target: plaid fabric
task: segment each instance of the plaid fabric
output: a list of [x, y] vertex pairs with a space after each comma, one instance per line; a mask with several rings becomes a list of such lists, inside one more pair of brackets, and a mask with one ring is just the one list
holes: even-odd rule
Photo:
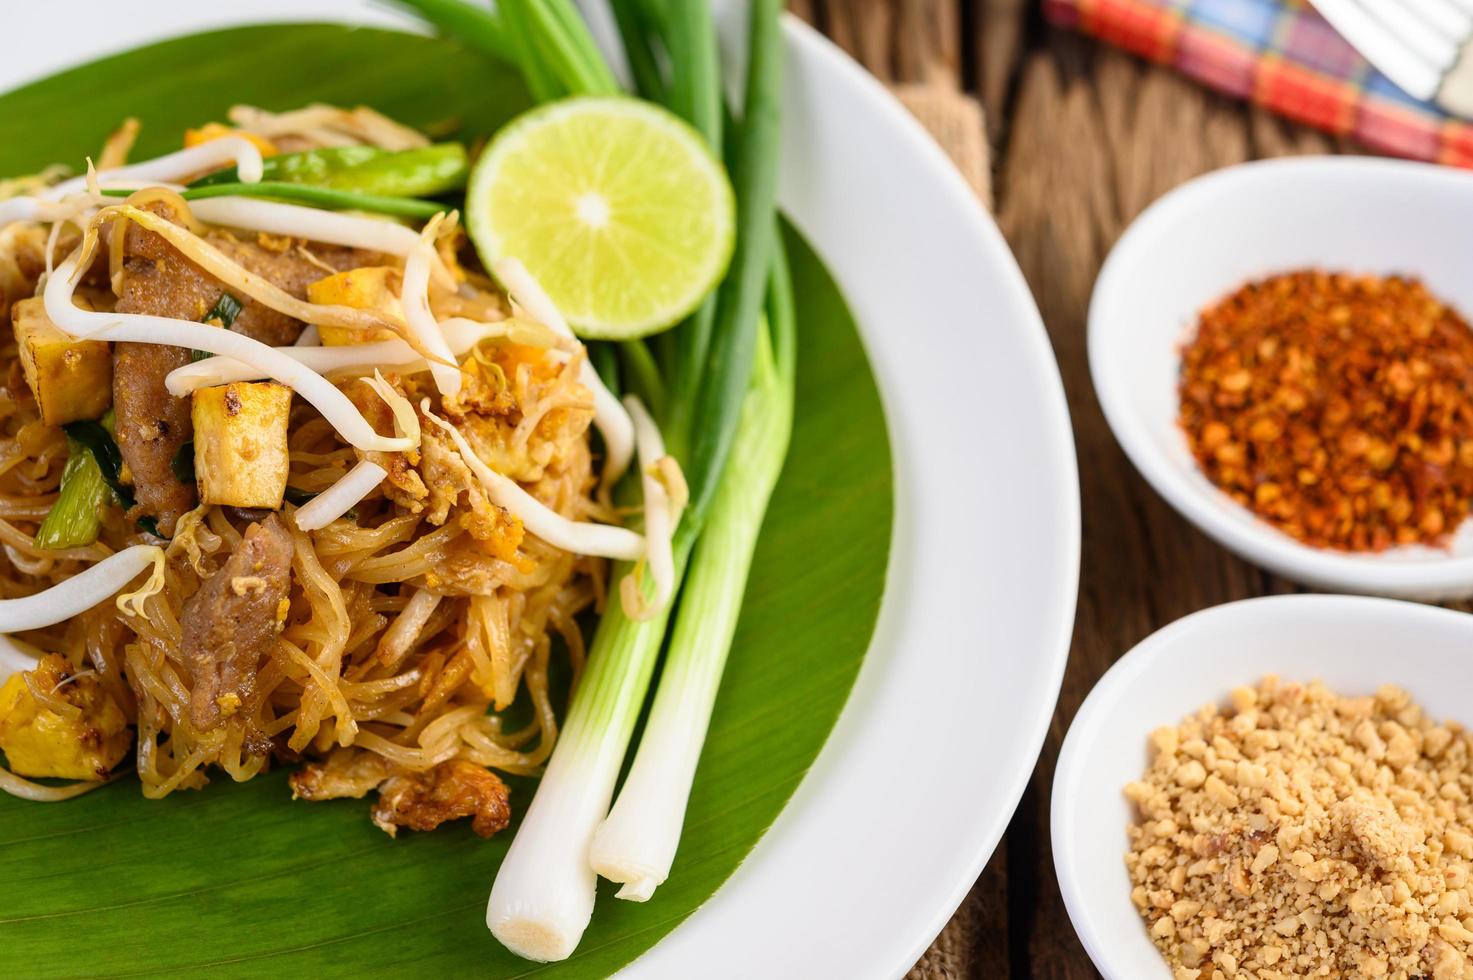
[[1473, 124], [1451, 118], [1432, 104], [1409, 98], [1378, 72], [1302, 0], [1043, 0], [1046, 15], [1056, 24], [1086, 32], [1139, 55], [1164, 64], [1225, 93], [1252, 101], [1287, 117], [1338, 135], [1349, 135], [1369, 147], [1395, 155], [1473, 168]]

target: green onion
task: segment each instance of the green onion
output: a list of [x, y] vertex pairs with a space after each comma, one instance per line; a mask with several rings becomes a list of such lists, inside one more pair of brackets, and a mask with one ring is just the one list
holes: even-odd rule
[[527, 0], [503, 0], [498, 5], [507, 34], [513, 43], [514, 56], [530, 91], [538, 102], [552, 101], [568, 94], [568, 90], [545, 61], [546, 40], [538, 36], [531, 21]]
[[[648, 621], [631, 622], [615, 597], [601, 619], [563, 731], [523, 822], [498, 872], [487, 909], [487, 926], [514, 953], [541, 961], [566, 958], [578, 944], [592, 913], [596, 881], [589, 854], [599, 871], [626, 884], [621, 897], [645, 898], [666, 875], [679, 839], [691, 779], [728, 652], [766, 505], [786, 454], [793, 410], [794, 331], [791, 287], [775, 229], [781, 74], [780, 0], [752, 0], [745, 113], [731, 140], [730, 166], [738, 202], [737, 246], [728, 275], [716, 295], [652, 353], [644, 344], [590, 344], [589, 357], [610, 383], [619, 377], [663, 416], [665, 444], [684, 464], [693, 502], [675, 536], [675, 582], [679, 585], [690, 563], [665, 675], [632, 774], [612, 815], [608, 807], [671, 615], [669, 604]], [[641, 93], [664, 96], [720, 152], [724, 126], [715, 35], [705, 3], [614, 0], [615, 13]], [[499, 30], [538, 100], [608, 90], [611, 75], [567, 0], [498, 0]], [[451, 34], [466, 14], [447, 2], [404, 1]], [[619, 564], [610, 580], [622, 582], [634, 569]], [[657, 60], [662, 52], [670, 62], [668, 85]], [[492, 29], [483, 17], [471, 25], [479, 32]]]
[[401, 6], [408, 7], [447, 36], [456, 38], [466, 45], [503, 62], [517, 62], [518, 53], [503, 18], [499, 12], [459, 0], [394, 0]]
[[[670, 5], [667, 46], [672, 60], [670, 106], [704, 136], [713, 153], [722, 153], [724, 119], [717, 38], [706, 3]], [[690, 433], [700, 393], [707, 380], [707, 361], [717, 310], [717, 296], [711, 295], [675, 333], [672, 371], [673, 394], [667, 421], [669, 447], [679, 460], [690, 461]]]
[[75, 439], [68, 438], [69, 454], [62, 473], [59, 496], [43, 520], [35, 536], [36, 547], [48, 550], [58, 550], [87, 545], [97, 540], [101, 530], [102, 510], [108, 499], [109, 487], [93, 454]]
[[656, 32], [652, 19], [639, 0], [613, 0], [611, 7], [637, 91], [642, 97], [655, 102], [665, 102], [666, 88], [657, 60], [652, 40]]
[[[468, 172], [468, 157], [464, 146], [458, 143], [442, 143], [398, 151], [389, 151], [370, 146], [329, 147], [268, 157], [263, 162], [262, 182], [300, 184], [380, 197], [428, 197], [464, 188]], [[191, 189], [240, 183], [236, 168], [227, 168], [193, 181]]]
[[658, 367], [643, 340], [622, 341], [619, 346], [625, 371], [629, 379], [628, 388], [641, 399], [654, 417], [660, 417], [665, 411], [667, 396], [666, 388]]
[[[357, 210], [406, 218], [426, 220], [448, 210], [445, 205], [419, 199], [373, 195], [301, 184], [262, 181], [258, 183], [232, 183], [185, 189], [180, 195], [186, 200], [197, 200], [225, 196], [261, 197], [305, 204], [333, 210]], [[125, 189], [104, 189], [102, 193], [110, 196], [127, 197], [136, 191]]]
[[702, 2], [668, 4], [667, 46], [671, 61], [671, 80], [669, 108], [685, 119], [704, 136], [715, 153], [721, 151], [723, 112], [719, 57], [716, 33], [708, 4]]
[[596, 873], [623, 885], [617, 897], [645, 902], [668, 875], [678, 846], [691, 786], [742, 605], [748, 574], [769, 499], [786, 457], [793, 415], [792, 376], [779, 369], [766, 330], [758, 338], [753, 383], [745, 399], [727, 467], [692, 558], [658, 691], [630, 772], [609, 815], [595, 833], [588, 858]]
[[567, 0], [530, 0], [526, 5], [535, 29], [548, 40], [547, 51], [551, 67], [561, 76], [570, 92], [593, 95], [621, 94], [621, 89], [614, 77], [576, 8]]
[[185, 484], [191, 484], [197, 482], [194, 466], [194, 442], [191, 440], [181, 444], [171, 461], [171, 470], [176, 479]]
[[[577, 945], [590, 920], [595, 898], [596, 876], [588, 861], [587, 845], [606, 814], [665, 633], [669, 609], [644, 622], [631, 621], [614, 600], [602, 616], [589, 651], [587, 664], [550, 761], [494, 881], [487, 908], [487, 927], [514, 954], [542, 962], [565, 959]], [[622, 562], [614, 567], [611, 580], [617, 582], [632, 569]], [[683, 569], [688, 551], [676, 555], [677, 570]]]
[[587, 347], [589, 359], [602, 382], [615, 397], [619, 397], [622, 393], [618, 360], [615, 346], [610, 342], [591, 342]]
[[729, 274], [720, 289], [710, 351], [705, 357], [706, 370], [692, 418], [693, 434], [686, 476], [692, 495], [686, 518], [699, 528], [715, 492], [734, 437], [751, 371], [759, 317], [767, 285], [775, 236], [778, 147], [780, 138], [781, 70], [780, 0], [753, 0], [750, 7], [749, 62], [743, 119], [739, 128], [732, 170], [738, 208], [737, 240]]

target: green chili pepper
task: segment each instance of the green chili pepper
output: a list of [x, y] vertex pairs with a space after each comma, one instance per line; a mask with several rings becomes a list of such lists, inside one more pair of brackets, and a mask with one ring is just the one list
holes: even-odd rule
[[[366, 146], [331, 147], [269, 157], [264, 160], [262, 181], [307, 185], [381, 197], [422, 197], [447, 193], [464, 187], [468, 170], [466, 147], [458, 143], [440, 143], [402, 151], [388, 151]], [[190, 186], [196, 188], [239, 182], [235, 167], [205, 176]]]
[[109, 488], [92, 453], [77, 440], [68, 438], [69, 455], [62, 473], [59, 496], [37, 530], [35, 541], [37, 548], [59, 550], [91, 544], [98, 538], [101, 527], [101, 512], [109, 493]]
[[[410, 219], [426, 220], [448, 209], [444, 204], [422, 199], [379, 195], [280, 181], [264, 181], [252, 184], [228, 183], [186, 189], [180, 195], [187, 201], [226, 196], [237, 196], [267, 198], [331, 210], [357, 210]], [[101, 193], [110, 196], [129, 197], [134, 191], [126, 189], [108, 188]]]

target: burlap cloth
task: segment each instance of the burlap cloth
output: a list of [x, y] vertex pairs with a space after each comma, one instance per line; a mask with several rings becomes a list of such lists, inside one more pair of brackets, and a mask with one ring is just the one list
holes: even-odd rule
[[[990, 210], [992, 204], [990, 155], [981, 107], [974, 99], [958, 91], [950, 83], [934, 82], [891, 86], [898, 98], [919, 119], [951, 157], [963, 175]], [[970, 972], [977, 929], [977, 907], [969, 902], [965, 902], [908, 975], [906, 980], [963, 980]]]

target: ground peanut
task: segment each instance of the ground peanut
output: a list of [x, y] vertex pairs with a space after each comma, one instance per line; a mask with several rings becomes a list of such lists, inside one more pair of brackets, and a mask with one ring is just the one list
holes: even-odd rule
[[1458, 724], [1436, 725], [1400, 688], [1384, 687], [1372, 698], [1341, 698], [1317, 683], [1303, 686], [1268, 677], [1257, 687], [1234, 690], [1228, 710], [1209, 705], [1178, 726], [1160, 729], [1151, 736], [1152, 761], [1143, 779], [1124, 788], [1139, 817], [1129, 828], [1132, 898], [1178, 980], [1285, 979], [1301, 977], [1473, 980], [1473, 898], [1469, 884], [1473, 858], [1473, 739]]

